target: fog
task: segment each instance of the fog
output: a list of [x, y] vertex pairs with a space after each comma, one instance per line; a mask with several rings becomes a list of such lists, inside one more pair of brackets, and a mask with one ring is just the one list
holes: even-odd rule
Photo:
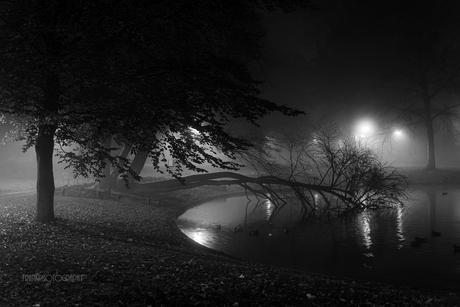
[[[381, 155], [383, 161], [391, 164], [396, 167], [415, 167], [422, 168], [426, 166], [427, 162], [427, 144], [426, 137], [422, 131], [415, 132], [404, 132], [404, 129], [398, 136], [393, 132], [381, 146], [378, 151]], [[460, 167], [460, 163], [459, 154], [460, 148], [458, 144], [442, 135], [437, 135], [435, 139], [436, 153], [436, 166], [439, 168], [455, 168]]]
[[[306, 115], [295, 118], [288, 118], [275, 114], [261, 120], [260, 123], [264, 131], [286, 130], [298, 133], [310, 133], [312, 126], [333, 113], [341, 115], [336, 117], [337, 123], [340, 127], [353, 127], [363, 116], [361, 112], [363, 107], [367, 107], [366, 113], [372, 113], [372, 108], [367, 101], [356, 102], [354, 105], [320, 104], [312, 96], [307, 85], [308, 81], [307, 74], [311, 60], [315, 57], [316, 50], [309, 39], [308, 32], [308, 19], [302, 10], [293, 14], [285, 15], [279, 12], [274, 12], [267, 15], [264, 21], [268, 33], [264, 40], [265, 54], [270, 60], [258, 74], [267, 81], [262, 90], [262, 96], [279, 104], [285, 104], [305, 111]], [[382, 161], [397, 167], [425, 167], [427, 163], [427, 153], [426, 134], [423, 128], [413, 129], [402, 129], [400, 134], [396, 135], [394, 130], [377, 127], [369, 141], [374, 151], [380, 156]], [[3, 178], [18, 179], [36, 179], [36, 164], [35, 153], [33, 147], [23, 154], [22, 149], [23, 142], [13, 142], [0, 146], [0, 172]], [[436, 145], [436, 166], [442, 168], [460, 167], [460, 147], [452, 133], [439, 132], [435, 137]], [[65, 170], [65, 165], [58, 162], [56, 157], [53, 165], [56, 185], [66, 182], [66, 176], [72, 177], [71, 170]], [[141, 173], [142, 176], [154, 176], [156, 172], [147, 160], [146, 166]], [[1, 123], [0, 132], [2, 136], [10, 127]], [[217, 171], [208, 165], [202, 167], [209, 171]]]
[[[25, 142], [11, 142], [6, 144], [0, 145], [0, 172], [3, 178], [14, 179], [35, 180], [36, 178], [37, 168], [34, 148], [31, 148], [24, 153], [21, 149]], [[64, 173], [69, 173], [69, 170], [64, 170], [66, 164], [58, 163], [58, 158], [55, 156], [53, 165], [55, 181], [57, 185], [63, 180], [62, 175]]]

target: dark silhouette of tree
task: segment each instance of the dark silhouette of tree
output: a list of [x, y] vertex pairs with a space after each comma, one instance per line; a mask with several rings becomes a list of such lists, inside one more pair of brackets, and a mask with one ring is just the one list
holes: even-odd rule
[[421, 1], [385, 1], [377, 4], [364, 1], [325, 1], [320, 18], [323, 22], [322, 33], [325, 38], [320, 40], [316, 70], [322, 73], [323, 87], [329, 76], [336, 75], [327, 86], [329, 93], [333, 92], [344, 97], [344, 93], [348, 92], [348, 102], [358, 98], [367, 102], [378, 101], [384, 103], [375, 105], [389, 121], [403, 122], [407, 125], [422, 124], [426, 131], [428, 160], [426, 169], [431, 170], [436, 169], [435, 150], [435, 133], [436, 121], [451, 114], [458, 108], [459, 104], [455, 99], [458, 95], [460, 82], [460, 23], [459, 17], [460, 5], [457, 1], [425, 0]]
[[380, 162], [377, 155], [371, 150], [352, 137], [341, 134], [334, 124], [330, 123], [320, 126], [308, 135], [282, 132], [263, 138], [253, 148], [238, 153], [239, 159], [256, 172], [257, 176], [249, 176], [232, 172], [218, 172], [184, 177], [185, 186], [174, 180], [140, 183], [134, 185], [134, 189], [162, 192], [166, 192], [206, 185], [237, 185], [263, 199], [269, 199], [275, 207], [275, 213], [288, 203], [301, 205], [302, 218], [343, 216], [369, 210], [382, 210], [401, 206], [406, 197], [405, 191], [407, 184], [406, 179], [393, 168]]
[[[165, 163], [165, 151], [174, 157], [175, 165], [165, 165], [172, 175], [179, 178], [183, 167], [202, 172], [199, 165], [206, 161], [221, 168], [236, 169], [239, 164], [218, 158], [205, 149], [212, 146], [230, 158], [234, 156], [233, 152], [248, 147], [251, 143], [227, 133], [225, 126], [231, 118], [241, 118], [253, 124], [260, 118], [272, 112], [280, 112], [286, 115], [298, 115], [298, 111], [259, 98], [259, 88], [262, 83], [251, 76], [248, 66], [261, 58], [261, 50], [258, 40], [263, 34], [256, 10], [277, 8], [290, 9], [300, 0], [285, 4], [281, 1], [179, 1], [111, 0], [82, 1], [32, 0], [28, 1], [1, 1], [0, 6], [0, 112], [16, 122], [19, 137], [26, 140], [25, 149], [35, 147], [38, 167], [37, 188], [37, 222], [54, 222], [54, 184], [52, 163], [55, 150], [78, 174], [86, 176], [90, 173], [100, 177], [109, 163], [123, 175], [138, 178], [138, 174], [130, 168], [130, 161], [121, 154], [111, 154], [128, 142], [132, 146], [131, 153], [146, 152], [156, 168]], [[190, 127], [200, 131], [199, 140], [191, 134]], [[109, 136], [113, 137], [110, 146], [105, 146]]]

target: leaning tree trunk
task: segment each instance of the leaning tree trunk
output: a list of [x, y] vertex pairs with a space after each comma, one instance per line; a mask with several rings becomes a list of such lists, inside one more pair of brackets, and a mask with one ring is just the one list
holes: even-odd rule
[[55, 190], [53, 170], [54, 138], [56, 127], [55, 125], [40, 125], [38, 129], [38, 134], [35, 147], [37, 163], [37, 214], [36, 218], [37, 222], [47, 223], [51, 223], [55, 221], [54, 212], [54, 194]]
[[426, 167], [426, 170], [434, 170], [436, 169], [435, 150], [435, 143], [434, 130], [432, 116], [431, 107], [431, 103], [430, 99], [427, 95], [424, 99], [425, 119], [425, 124], [427, 135], [427, 145], [428, 163]]
[[149, 154], [147, 151], [139, 151], [136, 155], [131, 164], [131, 168], [136, 174], [140, 174], [144, 166]]
[[[117, 167], [115, 167], [112, 171], [109, 178], [109, 185], [112, 186], [116, 186], [117, 180], [120, 173], [119, 172], [119, 168]], [[125, 142], [125, 144], [121, 153], [120, 152], [120, 157], [125, 158], [128, 156], [132, 148], [132, 144], [128, 142]]]
[[[131, 170], [136, 174], [139, 175], [143, 168], [148, 157], [148, 151], [138, 151], [131, 163], [130, 166]], [[128, 175], [128, 186], [131, 187], [133, 182], [135, 179], [130, 175]], [[124, 185], [125, 187], [125, 182], [120, 181], [117, 186], [117, 188], [122, 189]]]

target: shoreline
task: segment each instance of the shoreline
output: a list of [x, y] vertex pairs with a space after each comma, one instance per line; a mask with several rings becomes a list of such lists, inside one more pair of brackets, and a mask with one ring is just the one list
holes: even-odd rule
[[[170, 306], [184, 305], [211, 306], [413, 306], [460, 306], [460, 292], [452, 293], [419, 289], [311, 273], [245, 261], [200, 245], [181, 232], [175, 221], [180, 210], [210, 197], [221, 195], [226, 192], [203, 188], [193, 191], [183, 191], [155, 195], [160, 201], [150, 204], [126, 199], [116, 200], [85, 197], [83, 190], [75, 186], [68, 189], [65, 196], [56, 195], [56, 215], [59, 222], [55, 225], [44, 225], [33, 222], [35, 211], [34, 196], [23, 195], [6, 200], [0, 199], [0, 229], [4, 229], [0, 238], [0, 251], [3, 259], [9, 260], [0, 262], [0, 305], [9, 306], [102, 306]], [[20, 278], [21, 274], [38, 274], [82, 274], [84, 281], [75, 283], [53, 282], [25, 282]]]
[[[436, 288], [424, 288], [420, 286], [413, 285], [407, 284], [406, 285], [393, 283], [389, 281], [385, 281], [378, 278], [359, 279], [358, 277], [343, 276], [337, 275], [329, 275], [321, 273], [317, 273], [311, 272], [307, 270], [301, 270], [293, 268], [286, 267], [280, 266], [282, 267], [274, 266], [276, 267], [294, 271], [302, 272], [313, 275], [320, 276], [328, 276], [329, 278], [333, 277], [350, 281], [368, 283], [380, 283], [397, 287], [403, 288], [420, 289], [424, 291], [432, 292], [437, 293], [448, 293], [453, 291], [460, 295], [460, 287], [457, 291], [449, 289]], [[184, 212], [202, 204], [219, 198], [228, 198], [238, 196], [243, 196], [245, 195], [244, 191], [239, 193], [233, 193], [214, 196], [208, 199], [201, 200], [197, 202], [192, 203], [180, 209], [177, 213], [177, 217], [184, 213]], [[203, 248], [212, 252], [225, 255], [229, 257], [238, 259], [242, 261], [247, 262], [248, 260], [224, 253], [216, 249], [201, 245], [190, 238], [186, 236], [186, 239], [191, 241], [201, 248]], [[417, 189], [421, 188], [423, 189], [424, 185], [414, 184], [408, 187]], [[273, 266], [274, 265], [266, 264], [269, 266]], [[456, 287], [450, 287], [454, 289]]]
[[414, 185], [449, 185], [460, 184], [460, 169], [456, 168], [440, 168], [436, 170], [432, 171], [428, 171], [422, 168], [396, 168], [401, 174], [407, 177], [409, 184]]
[[[434, 171], [428, 171], [418, 168], [396, 168], [408, 179], [408, 187], [422, 188], [428, 186], [450, 186], [458, 188], [460, 183], [460, 169], [456, 170], [450, 169], [438, 169]], [[280, 269], [285, 269], [291, 271], [304, 273], [321, 278], [334, 278], [339, 279], [353, 283], [371, 283], [380, 284], [379, 282], [374, 282], [338, 276], [333, 276], [280, 267]], [[192, 203], [181, 209], [177, 213], [177, 217], [192, 208], [215, 198], [225, 197], [226, 198], [246, 194], [243, 192], [238, 193], [233, 193], [215, 196], [209, 199], [202, 200]], [[401, 286], [385, 283], [381, 283], [381, 285], [385, 285], [402, 289], [426, 291], [443, 295], [452, 295], [460, 296], [460, 290], [454, 293], [441, 290], [429, 289], [418, 289], [413, 287]], [[224, 254], [221, 252], [201, 245], [195, 242], [191, 239], [187, 237], [186, 239], [190, 240], [194, 243], [205, 249], [215, 253]], [[234, 258], [232, 255], [223, 254], [226, 256]], [[246, 262], [244, 259], [235, 258], [241, 261]], [[458, 303], [454, 306], [459, 306]]]

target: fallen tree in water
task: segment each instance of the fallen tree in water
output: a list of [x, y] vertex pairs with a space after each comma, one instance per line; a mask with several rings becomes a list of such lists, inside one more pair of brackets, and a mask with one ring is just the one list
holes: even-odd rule
[[200, 174], [158, 182], [136, 182], [132, 187], [134, 191], [143, 190], [155, 191], [159, 193], [202, 186], [220, 186], [237, 185], [261, 198], [270, 200], [278, 210], [288, 203], [298, 203], [302, 208], [303, 216], [327, 214], [328, 215], [345, 215], [350, 213], [389, 208], [400, 206], [405, 198], [406, 180], [397, 170], [381, 162], [373, 151], [355, 140], [340, 138], [333, 126], [326, 126], [317, 130], [312, 138], [299, 135], [283, 134], [267, 137], [267, 142], [248, 151], [239, 153], [240, 160], [255, 170], [255, 177], [233, 172], [220, 172]]

